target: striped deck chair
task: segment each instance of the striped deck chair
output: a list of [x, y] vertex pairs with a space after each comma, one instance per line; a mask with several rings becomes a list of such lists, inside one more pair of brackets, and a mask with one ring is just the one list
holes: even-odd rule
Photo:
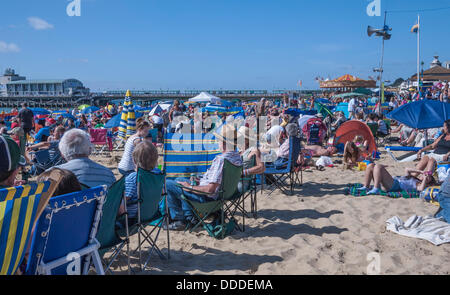
[[164, 165], [167, 179], [184, 178], [189, 178], [193, 172], [194, 173], [199, 176], [204, 174], [210, 166], [215, 157], [221, 153], [217, 142], [212, 134], [194, 134], [166, 133], [164, 141]]
[[8, 188], [0, 190], [0, 275], [10, 275], [15, 274], [24, 257], [25, 251], [28, 245], [33, 227], [55, 190], [61, 178], [59, 172], [55, 171], [50, 175], [50, 181]]
[[26, 271], [26, 275], [34, 275], [38, 274], [51, 275], [72, 275], [88, 274], [92, 259], [97, 274], [103, 275], [104, 273], [98, 250], [100, 245], [96, 238], [97, 229], [101, 216], [103, 204], [106, 193], [106, 185], [101, 186], [82, 191], [55, 197], [51, 199], [37, 222], [32, 243]]

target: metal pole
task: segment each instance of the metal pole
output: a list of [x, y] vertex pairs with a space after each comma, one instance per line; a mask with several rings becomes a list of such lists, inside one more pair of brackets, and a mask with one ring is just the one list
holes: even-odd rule
[[418, 15], [418, 23], [417, 40], [417, 87], [418, 95], [420, 92], [420, 29], [421, 31], [420, 24], [420, 15]]
[[[380, 67], [380, 92], [379, 97], [380, 111], [381, 109], [381, 105], [382, 91], [383, 77], [383, 73], [384, 53], [385, 41], [383, 36], [382, 41], [382, 51]], [[382, 28], [385, 28], [386, 24], [387, 11], [385, 11], [384, 23], [384, 27]]]

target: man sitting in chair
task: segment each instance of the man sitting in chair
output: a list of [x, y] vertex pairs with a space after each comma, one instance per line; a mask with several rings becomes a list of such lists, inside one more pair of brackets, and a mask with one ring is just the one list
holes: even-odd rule
[[[194, 215], [189, 205], [183, 200], [178, 197], [182, 195], [191, 200], [203, 203], [218, 199], [218, 191], [222, 180], [224, 160], [228, 160], [234, 165], [239, 166], [243, 165], [241, 157], [237, 149], [237, 131], [235, 127], [230, 125], [224, 125], [219, 133], [214, 135], [221, 141], [219, 145], [223, 154], [218, 155], [213, 161], [210, 167], [199, 181], [199, 185], [192, 186], [186, 179], [166, 180], [167, 201], [171, 222], [168, 228], [171, 230], [184, 230], [189, 224], [197, 224]], [[205, 192], [204, 196], [197, 192]], [[212, 193], [214, 195], [206, 195]], [[183, 186], [182, 189], [179, 185]]]

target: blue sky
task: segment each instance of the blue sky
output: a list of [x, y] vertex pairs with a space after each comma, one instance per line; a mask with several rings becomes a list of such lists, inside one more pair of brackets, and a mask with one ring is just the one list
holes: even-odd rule
[[[138, 0], [81, 0], [81, 17], [69, 17], [66, 13], [67, 0], [15, 0], [2, 2], [0, 12], [0, 70], [10, 67], [31, 79], [77, 78], [93, 90], [140, 89], [298, 89], [297, 82], [303, 80], [303, 89], [318, 89], [317, 76], [334, 78], [349, 72], [365, 79], [374, 75], [372, 68], [378, 67], [381, 53], [381, 39], [366, 35], [367, 25], [382, 27], [384, 17], [369, 17], [365, 10], [371, 0]], [[407, 78], [416, 71], [416, 36], [409, 31], [417, 19], [417, 12], [388, 13], [388, 23], [393, 29], [393, 38], [386, 42], [385, 77], [392, 81], [399, 77]], [[428, 67], [433, 55], [438, 54], [442, 62], [450, 60], [450, 9], [445, 10], [421, 12], [422, 34], [422, 59]], [[381, 11], [408, 10], [450, 7], [450, 0], [381, 0]]]

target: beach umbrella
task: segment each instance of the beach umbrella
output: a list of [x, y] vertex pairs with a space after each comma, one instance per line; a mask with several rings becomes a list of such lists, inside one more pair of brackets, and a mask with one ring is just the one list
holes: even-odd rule
[[333, 114], [330, 109], [325, 106], [325, 105], [320, 103], [316, 103], [315, 105], [315, 109], [325, 117], [327, 117], [329, 115], [333, 117]]
[[81, 105], [77, 108], [80, 110], [82, 110], [88, 107], [90, 107], [90, 105], [84, 104], [82, 105]]
[[434, 100], [420, 100], [415, 102], [409, 103], [402, 106], [387, 114], [386, 116], [403, 124], [412, 128], [419, 129], [437, 128], [442, 127], [444, 122], [450, 119], [450, 103], [447, 103]]
[[106, 123], [104, 127], [107, 129], [115, 128], [120, 126], [122, 114], [118, 114], [113, 117]]
[[85, 108], [80, 112], [83, 114], [90, 114], [100, 110], [101, 109], [95, 106], [90, 106]]
[[343, 98], [352, 97], [363, 96], [367, 96], [364, 94], [358, 93], [352, 92], [354, 93], [348, 93], [340, 94], [333, 97], [336, 98]]
[[124, 101], [123, 108], [121, 116], [121, 120], [119, 126], [119, 131], [118, 136], [123, 139], [125, 139], [136, 133], [136, 117], [131, 99], [131, 92], [128, 90]]
[[51, 113], [51, 112], [45, 109], [41, 108], [30, 108], [30, 109], [36, 117], [36, 115], [50, 115]]
[[365, 95], [370, 95], [368, 96], [372, 95], [372, 91], [366, 88], [359, 88], [355, 90], [354, 93], [364, 94]]

